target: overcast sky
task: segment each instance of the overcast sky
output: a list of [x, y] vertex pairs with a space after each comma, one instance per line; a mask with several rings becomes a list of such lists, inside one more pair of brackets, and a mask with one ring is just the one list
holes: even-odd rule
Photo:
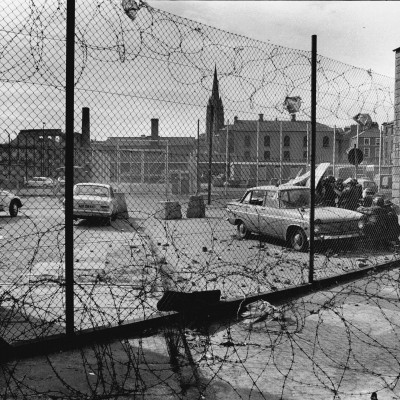
[[394, 49], [400, 47], [400, 2], [396, 1], [196, 1], [182, 0], [178, 1], [158, 0], [149, 0], [148, 4], [156, 8], [230, 32], [294, 49], [311, 50], [311, 35], [317, 35], [318, 54], [361, 68], [370, 69], [379, 74], [394, 77]]

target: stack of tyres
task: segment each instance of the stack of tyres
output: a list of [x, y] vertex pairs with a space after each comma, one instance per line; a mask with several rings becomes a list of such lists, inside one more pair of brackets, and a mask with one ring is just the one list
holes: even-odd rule
[[198, 195], [200, 196], [190, 196], [186, 215], [188, 219], [189, 218], [204, 218], [205, 216], [205, 207], [204, 200], [202, 195]]

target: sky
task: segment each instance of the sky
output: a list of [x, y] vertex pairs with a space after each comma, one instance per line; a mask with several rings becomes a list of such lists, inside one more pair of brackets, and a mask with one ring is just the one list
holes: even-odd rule
[[[125, 14], [120, 0], [77, 0], [75, 60], [76, 78], [75, 103], [75, 130], [80, 131], [81, 107], [89, 107], [91, 111], [91, 132], [93, 139], [102, 140], [109, 136], [140, 136], [149, 134], [151, 117], [160, 119], [160, 136], [196, 136], [199, 119], [201, 132], [205, 131], [205, 113], [213, 82], [214, 67], [218, 66], [219, 90], [223, 99], [227, 124], [235, 118], [254, 120], [260, 112], [268, 119], [291, 117], [283, 106], [286, 96], [299, 96], [303, 99], [298, 119], [308, 119], [310, 112], [310, 55], [312, 35], [317, 35], [317, 50], [320, 57], [318, 80], [318, 121], [333, 126], [348, 126], [357, 113], [371, 112], [374, 120], [382, 123], [393, 119], [393, 96], [395, 57], [394, 49], [400, 47], [400, 1], [382, 1], [189, 1], [145, 0], [155, 11], [142, 6], [133, 19]], [[0, 5], [0, 30], [6, 33], [0, 37], [1, 66], [0, 71], [0, 92], [5, 101], [0, 104], [0, 143], [14, 138], [21, 129], [59, 129], [64, 129], [65, 27], [65, 10], [57, 0], [1, 0]]]
[[396, 1], [235, 1], [229, 1], [149, 0], [148, 4], [156, 8], [224, 30], [255, 39], [294, 49], [310, 51], [311, 47], [311, 35], [317, 35], [317, 54], [361, 68], [370, 69], [376, 73], [394, 78], [394, 49], [400, 47], [400, 25], [398, 21], [400, 13], [400, 2]]

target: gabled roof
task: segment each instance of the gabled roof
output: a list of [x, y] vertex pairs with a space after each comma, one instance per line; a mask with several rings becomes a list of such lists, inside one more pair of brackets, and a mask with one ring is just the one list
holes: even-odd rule
[[[362, 130], [362, 127], [359, 128], [359, 135], [358, 133], [359, 138], [362, 137], [380, 137], [380, 130], [378, 124], [374, 124], [370, 128], [366, 130]], [[357, 125], [351, 125], [345, 133], [345, 136], [352, 139], [356, 139], [357, 137]]]
[[168, 144], [174, 146], [190, 146], [194, 145], [196, 139], [193, 137], [158, 137], [158, 140], [153, 140], [150, 135], [145, 137], [110, 137], [105, 141], [103, 143], [110, 146], [142, 146], [144, 147], [150, 145], [152, 142], [157, 143], [161, 146], [165, 145], [165, 142], [168, 141]]
[[[259, 124], [260, 131], [267, 132], [279, 132], [282, 123], [282, 132], [307, 132], [307, 123], [309, 132], [311, 132], [311, 121], [268, 121], [246, 120], [236, 120], [233, 125], [228, 125], [229, 131], [246, 132], [257, 132], [257, 125]], [[332, 132], [334, 129], [326, 125], [320, 123], [316, 123], [316, 130], [319, 132]], [[222, 129], [226, 131], [226, 126]]]

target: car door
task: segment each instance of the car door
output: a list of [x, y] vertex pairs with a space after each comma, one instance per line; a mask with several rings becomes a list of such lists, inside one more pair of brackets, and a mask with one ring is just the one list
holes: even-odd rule
[[273, 237], [277, 237], [279, 235], [279, 231], [277, 228], [277, 224], [280, 224], [279, 219], [276, 215], [279, 207], [278, 194], [277, 190], [273, 189], [269, 189], [265, 191], [264, 205], [261, 208], [260, 213], [262, 216], [262, 233], [269, 236]]
[[251, 197], [247, 206], [247, 213], [250, 224], [249, 228], [254, 232], [259, 233], [264, 233], [263, 228], [265, 224], [263, 214], [263, 210], [265, 195], [265, 190], [259, 189], [253, 189], [251, 192]]

